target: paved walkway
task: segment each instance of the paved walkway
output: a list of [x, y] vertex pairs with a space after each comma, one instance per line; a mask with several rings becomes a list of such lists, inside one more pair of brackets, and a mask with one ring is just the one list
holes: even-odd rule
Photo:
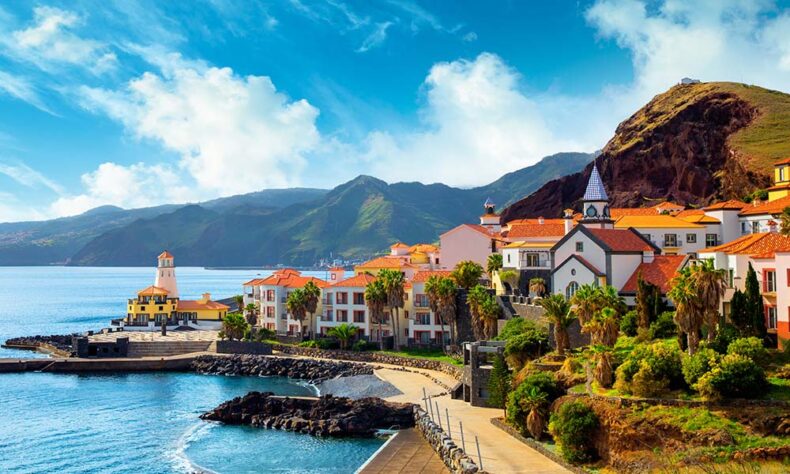
[[415, 429], [401, 431], [384, 446], [371, 461], [360, 470], [359, 474], [391, 474], [400, 473], [443, 474], [449, 472], [438, 455]]
[[166, 336], [162, 336], [158, 329], [155, 331], [123, 331], [108, 333], [100, 333], [90, 336], [88, 339], [94, 342], [110, 342], [114, 341], [119, 337], [128, 337], [130, 342], [157, 341], [167, 342], [178, 341], [214, 341], [218, 339], [218, 331], [203, 330], [185, 331], [181, 331], [169, 330]]

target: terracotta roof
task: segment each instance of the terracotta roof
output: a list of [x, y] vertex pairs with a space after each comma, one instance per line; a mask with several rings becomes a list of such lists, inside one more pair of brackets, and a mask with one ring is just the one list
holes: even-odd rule
[[553, 241], [549, 242], [521, 241], [516, 241], [518, 242], [513, 242], [506, 245], [502, 248], [544, 248], [549, 249], [557, 243]]
[[193, 300], [179, 300], [177, 306], [177, 311], [196, 310], [228, 310], [230, 306], [214, 301], [210, 301], [204, 302]]
[[416, 272], [412, 280], [413, 283], [425, 282], [432, 276], [449, 277], [452, 272], [449, 270], [425, 270]]
[[301, 288], [310, 281], [314, 282], [319, 288], [327, 287], [327, 282], [318, 278], [310, 276], [302, 276], [300, 272], [292, 269], [283, 269], [275, 272], [271, 275], [265, 278], [254, 279], [243, 284], [243, 286], [279, 286], [291, 288]]
[[750, 205], [739, 200], [734, 199], [730, 200], [713, 204], [704, 208], [704, 210], [708, 211], [713, 210], [740, 210]]
[[660, 288], [661, 292], [665, 294], [669, 289], [669, 282], [675, 275], [682, 266], [688, 257], [684, 255], [655, 255], [651, 263], [642, 262], [630, 277], [621, 290], [622, 292], [633, 293], [637, 292], [637, 283], [639, 275], [641, 274], [642, 279]]
[[160, 254], [157, 258], [159, 259], [166, 258], [174, 258], [174, 256], [166, 250]]
[[755, 258], [772, 258], [775, 252], [779, 252], [790, 251], [790, 238], [776, 233], [756, 233], [741, 237], [725, 244], [705, 249], [700, 253], [706, 253], [723, 252], [729, 254], [735, 254], [755, 256]]
[[698, 224], [719, 224], [722, 222], [720, 220], [702, 213], [700, 214], [689, 214], [681, 216], [682, 213], [676, 215], [676, 217], [685, 221]]
[[416, 252], [431, 253], [439, 251], [439, 247], [437, 245], [421, 243], [413, 245], [409, 248], [409, 252], [412, 253]]
[[373, 269], [390, 268], [413, 268], [414, 266], [408, 262], [408, 257], [402, 256], [392, 256], [388, 255], [375, 258], [355, 267], [357, 269], [362, 269], [369, 268]]
[[376, 277], [370, 274], [366, 273], [362, 273], [343, 280], [337, 282], [331, 285], [333, 287], [366, 287], [370, 283], [376, 280]]
[[441, 235], [447, 234], [461, 228], [468, 228], [476, 231], [490, 238], [501, 238], [500, 234], [491, 232], [486, 227], [476, 224], [464, 223], [446, 232]]
[[774, 166], [782, 165], [786, 164], [790, 164], [790, 157], [783, 159], [774, 163]]
[[646, 208], [610, 208], [610, 216], [615, 219], [625, 216], [654, 216], [659, 215], [659, 211], [652, 207]]
[[401, 242], [397, 242], [390, 247], [391, 248], [408, 248], [409, 246]]
[[614, 225], [617, 228], [627, 228], [631, 227], [644, 228], [703, 228], [703, 226], [669, 215], [661, 215], [657, 214], [652, 216], [623, 216], [617, 219]]
[[516, 224], [510, 225], [507, 235], [508, 239], [519, 238], [544, 237], [562, 237], [565, 233], [565, 225], [562, 219], [554, 219], [560, 223], [549, 223], [545, 222], [542, 224], [537, 223], [536, 219], [534, 223]]
[[671, 209], [681, 209], [681, 210], [685, 209], [685, 206], [680, 204], [674, 203], [668, 201], [664, 201], [664, 202], [658, 204], [654, 206], [653, 207], [653, 208], [658, 210]]
[[150, 286], [138, 292], [138, 296], [168, 296], [168, 290], [158, 287], [154, 286]]
[[778, 214], [782, 212], [784, 208], [790, 206], [790, 196], [785, 196], [787, 197], [780, 198], [773, 201], [766, 202], [758, 205], [748, 205], [740, 211], [739, 215], [743, 216], [750, 215], [757, 215], [770, 214], [768, 215]]
[[651, 251], [656, 250], [647, 241], [631, 229], [607, 229], [587, 228], [586, 230], [599, 240], [601, 241], [613, 251], [629, 252], [630, 251], [636, 252]]

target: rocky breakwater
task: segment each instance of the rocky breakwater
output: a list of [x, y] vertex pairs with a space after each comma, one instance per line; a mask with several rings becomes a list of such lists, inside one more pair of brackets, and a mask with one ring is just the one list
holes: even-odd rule
[[73, 351], [73, 340], [74, 334], [68, 335], [52, 335], [44, 336], [40, 335], [11, 338], [5, 341], [3, 346], [9, 348], [35, 350], [40, 348], [64, 355], [70, 355]]
[[252, 355], [242, 355], [220, 356], [205, 355], [197, 358], [192, 362], [191, 368], [199, 373], [226, 375], [270, 376], [280, 376], [305, 380], [315, 384], [338, 377], [344, 377], [373, 374], [373, 367], [367, 365], [343, 362], [304, 359], [282, 358], [276, 357]]
[[201, 419], [231, 424], [292, 431], [325, 437], [370, 437], [375, 435], [376, 431], [383, 429], [400, 429], [413, 427], [415, 422], [414, 413], [415, 405], [409, 404], [387, 402], [377, 398], [366, 398], [354, 400], [329, 395], [314, 399], [308, 398], [295, 398], [275, 396], [271, 393], [251, 392], [244, 396], [235, 398], [202, 415]]

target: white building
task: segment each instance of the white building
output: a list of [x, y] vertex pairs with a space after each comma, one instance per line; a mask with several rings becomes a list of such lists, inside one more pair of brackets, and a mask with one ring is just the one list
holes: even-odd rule
[[[297, 288], [303, 288], [310, 280], [320, 288], [326, 287], [327, 283], [323, 280], [309, 276], [302, 276], [299, 271], [292, 269], [282, 269], [274, 272], [271, 276], [261, 279], [254, 279], [243, 284], [244, 305], [252, 303], [257, 305], [259, 309], [259, 326], [275, 331], [280, 334], [299, 335], [307, 332], [309, 321], [305, 319], [303, 323], [293, 318], [291, 314], [287, 311], [286, 302], [288, 294]], [[314, 318], [318, 318], [323, 309], [320, 300]]]
[[410, 295], [412, 316], [408, 320], [408, 334], [409, 342], [418, 345], [440, 345], [449, 341], [450, 334], [448, 325], [442, 326], [440, 318], [430, 310], [427, 296], [425, 292], [425, 283], [432, 276], [448, 277], [452, 273], [448, 270], [440, 270], [436, 271], [421, 271], [416, 273], [411, 281]]
[[[372, 275], [364, 273], [347, 278], [341, 272], [334, 271], [335, 281], [323, 289], [323, 312], [317, 322], [317, 333], [326, 335], [330, 329], [344, 323], [351, 324], [359, 328], [361, 334], [369, 339], [378, 341], [378, 326], [371, 323], [365, 299], [366, 286], [377, 279]], [[385, 337], [391, 334], [389, 325], [385, 324], [382, 331]]]

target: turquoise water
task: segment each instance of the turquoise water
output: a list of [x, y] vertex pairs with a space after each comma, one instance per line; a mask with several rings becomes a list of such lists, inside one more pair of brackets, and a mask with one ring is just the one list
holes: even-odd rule
[[[20, 374], [0, 374], [0, 473], [37, 473], [42, 472], [87, 473], [134, 472], [138, 474], [184, 472], [250, 473], [255, 472], [301, 472], [352, 473], [383, 443], [379, 440], [324, 440], [305, 435], [203, 422], [197, 416], [222, 402], [252, 390], [269, 391], [284, 395], [314, 395], [313, 387], [283, 378], [227, 377], [179, 373], [88, 375], [28, 373]], [[125, 299], [153, 282], [152, 268], [124, 268], [0, 267], [0, 339], [26, 335], [64, 333], [100, 328], [123, 313]], [[195, 268], [178, 268], [179, 288], [184, 298], [195, 298], [207, 290], [218, 298], [240, 293], [240, 284], [267, 271], [213, 271]], [[2, 349], [0, 357], [29, 357], [35, 353]]]

